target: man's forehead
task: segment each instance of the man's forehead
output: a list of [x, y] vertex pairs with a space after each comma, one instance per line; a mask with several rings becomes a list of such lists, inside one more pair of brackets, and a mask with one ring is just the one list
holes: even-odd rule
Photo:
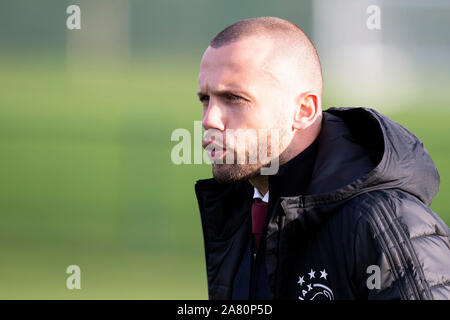
[[[274, 61], [274, 57], [270, 43], [265, 43], [258, 41], [247, 40], [245, 41], [238, 41], [222, 47], [216, 48], [208, 47], [203, 56], [200, 68], [199, 79], [199, 86], [204, 85], [208, 82], [221, 79], [221, 83], [228, 80], [239, 79], [238, 83], [244, 85], [248, 82], [271, 81], [279, 81], [276, 68], [277, 63]], [[224, 83], [221, 85], [236, 85], [232, 83]]]
[[274, 46], [273, 42], [265, 38], [257, 37], [249, 37], [233, 42], [226, 45], [216, 48], [209, 46], [206, 50], [202, 58], [202, 65], [207, 66], [213, 64], [231, 64], [238, 65], [243, 63], [248, 64], [248, 63], [257, 64], [269, 59], [273, 51]]
[[238, 71], [234, 69], [225, 66], [217, 68], [218, 70], [210, 72], [206, 69], [199, 74], [198, 89], [199, 93], [210, 94], [224, 92], [243, 93], [253, 97], [259, 87], [266, 81], [263, 77], [261, 72], [256, 70], [257, 74], [254, 74], [247, 69], [247, 71], [244, 70]]

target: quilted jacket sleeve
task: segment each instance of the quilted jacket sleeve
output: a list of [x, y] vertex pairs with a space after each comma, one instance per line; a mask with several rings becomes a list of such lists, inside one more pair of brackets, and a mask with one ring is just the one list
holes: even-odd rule
[[380, 191], [381, 194], [373, 194], [368, 196], [374, 201], [368, 201], [361, 209], [361, 217], [356, 230], [354, 247], [355, 265], [355, 288], [360, 299], [390, 300], [396, 299], [407, 300], [435, 300], [450, 299], [450, 251], [449, 230], [446, 224], [429, 208], [412, 195], [399, 191]]

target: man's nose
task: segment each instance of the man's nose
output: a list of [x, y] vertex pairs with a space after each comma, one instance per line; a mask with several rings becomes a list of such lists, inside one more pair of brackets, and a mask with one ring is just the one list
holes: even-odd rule
[[224, 120], [224, 116], [223, 112], [219, 106], [211, 101], [210, 101], [209, 105], [203, 113], [202, 125], [205, 130], [212, 129], [216, 129], [222, 131], [223, 131], [225, 127]]

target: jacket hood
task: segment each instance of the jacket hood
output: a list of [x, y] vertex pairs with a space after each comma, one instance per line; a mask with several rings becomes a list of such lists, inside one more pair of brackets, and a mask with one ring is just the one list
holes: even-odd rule
[[337, 108], [333, 107], [323, 111], [322, 130], [318, 138], [319, 147], [308, 194], [302, 198], [304, 206], [333, 201], [337, 201], [373, 190], [398, 188], [415, 196], [428, 206], [438, 192], [440, 177], [434, 163], [422, 142], [412, 133], [401, 125], [373, 109], [361, 107], [345, 107]]

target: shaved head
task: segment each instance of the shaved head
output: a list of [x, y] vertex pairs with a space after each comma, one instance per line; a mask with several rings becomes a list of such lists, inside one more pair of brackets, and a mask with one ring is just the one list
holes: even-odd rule
[[[198, 96], [203, 106], [202, 123], [204, 129], [217, 135], [224, 136], [227, 131], [241, 129], [254, 131], [263, 129], [268, 131], [268, 137], [249, 138], [248, 146], [258, 146], [258, 150], [266, 150], [261, 146], [266, 142], [270, 151], [269, 160], [261, 158], [255, 163], [213, 163], [213, 174], [218, 182], [228, 182], [248, 179], [252, 183], [260, 177], [260, 169], [274, 160], [278, 159], [280, 165], [284, 164], [312, 143], [320, 131], [322, 114], [321, 109], [322, 75], [318, 55], [312, 43], [302, 30], [293, 23], [275, 17], [263, 17], [239, 21], [221, 31], [213, 39], [203, 55], [200, 67]], [[226, 148], [214, 146], [214, 159], [223, 158], [227, 155], [237, 154], [241, 144], [224, 137], [223, 141]], [[212, 145], [212, 139], [204, 139], [203, 146]], [[271, 143], [273, 137], [280, 137], [278, 142]]]
[[321, 67], [319, 58], [316, 50], [311, 41], [301, 28], [294, 23], [275, 17], [259, 17], [257, 18], [252, 18], [239, 21], [227, 27], [218, 33], [210, 42], [210, 47], [217, 48], [251, 37], [261, 37], [270, 39], [273, 43], [273, 49], [285, 55], [289, 55], [298, 62], [298, 71], [305, 83], [309, 83], [310, 88], [322, 93], [323, 84]]

